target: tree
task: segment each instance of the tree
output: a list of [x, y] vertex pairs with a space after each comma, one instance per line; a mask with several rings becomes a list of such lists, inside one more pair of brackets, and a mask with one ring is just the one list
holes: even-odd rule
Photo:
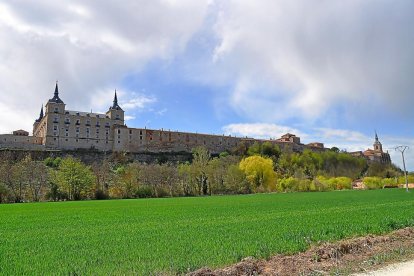
[[98, 199], [106, 199], [109, 195], [109, 189], [113, 176], [112, 169], [111, 165], [107, 159], [104, 159], [101, 164], [96, 162], [92, 164], [92, 170], [96, 178], [95, 191], [95, 198]]
[[253, 191], [274, 191], [276, 188], [276, 174], [273, 170], [273, 163], [272, 159], [259, 156], [252, 156], [244, 159], [240, 162], [239, 166], [241, 170], [245, 173], [248, 180], [254, 188]]
[[40, 161], [35, 161], [31, 159], [30, 155], [29, 155], [20, 162], [21, 168], [22, 180], [26, 188], [28, 193], [27, 198], [33, 201], [40, 201], [43, 196], [45, 192], [46, 185], [48, 181], [49, 175], [49, 171], [45, 163]]
[[207, 175], [207, 167], [210, 159], [210, 155], [207, 149], [203, 147], [197, 147], [193, 149], [193, 157], [192, 168], [195, 173], [196, 173], [196, 178], [198, 185], [199, 190], [199, 194], [206, 195], [209, 193], [211, 194], [211, 188], [207, 185], [209, 185]]
[[70, 200], [77, 200], [89, 197], [91, 193], [92, 188], [95, 181], [95, 178], [90, 168], [82, 163], [81, 161], [72, 157], [67, 157], [61, 161], [57, 175], [57, 183], [59, 187], [62, 191], [66, 192]]

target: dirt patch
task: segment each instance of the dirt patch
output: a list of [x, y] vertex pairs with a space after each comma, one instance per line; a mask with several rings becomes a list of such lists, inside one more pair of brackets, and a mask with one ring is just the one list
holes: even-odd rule
[[386, 235], [378, 236], [371, 235], [364, 237], [354, 238], [332, 243], [325, 243], [311, 247], [310, 249], [304, 252], [289, 256], [285, 255], [277, 255], [272, 257], [267, 260], [259, 260], [249, 257], [236, 264], [225, 268], [214, 270], [207, 268], [203, 268], [188, 274], [190, 276], [199, 276], [206, 275], [210, 276], [249, 275], [328, 275], [332, 274], [339, 275], [347, 275], [352, 273], [361, 272], [378, 268], [393, 262], [402, 261], [414, 257], [414, 228], [405, 228]]

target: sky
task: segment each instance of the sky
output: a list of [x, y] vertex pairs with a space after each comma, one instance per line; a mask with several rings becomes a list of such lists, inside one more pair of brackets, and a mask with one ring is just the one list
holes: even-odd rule
[[60, 96], [69, 110], [106, 112], [111, 104], [115, 88], [121, 105], [126, 112], [127, 126], [266, 138], [277, 138], [287, 132], [296, 133], [304, 144], [317, 141], [349, 151], [365, 150], [373, 145], [376, 130], [385, 150], [389, 151], [394, 163], [401, 167], [401, 155], [393, 149], [400, 144], [410, 146], [405, 155], [408, 170], [414, 171], [414, 16], [414, 1], [406, 0], [391, 1], [387, 0], [259, 0], [255, 1], [233, 0], [134, 0], [114, 1], [91, 0], [51, 1], [0, 0], [0, 107], [4, 114], [0, 118], [0, 134], [23, 128], [30, 131], [42, 105], [53, 96], [55, 81], [59, 81]]

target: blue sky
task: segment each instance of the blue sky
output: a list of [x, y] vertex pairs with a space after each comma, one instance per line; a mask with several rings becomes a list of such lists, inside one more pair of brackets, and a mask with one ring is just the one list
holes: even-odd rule
[[398, 145], [410, 145], [412, 150], [406, 152], [408, 169], [414, 170], [413, 88], [414, 84], [414, 2], [408, 1], [356, 0], [346, 1], [264, 0], [260, 1], [212, 0], [198, 1], [186, 0], [124, 1], [121, 6], [118, 1], [58, 1], [44, 0], [34, 3], [19, 1], [0, 1], [0, 107], [9, 116], [0, 117], [0, 133], [6, 133], [19, 128], [31, 130], [32, 123], [40, 108], [52, 94], [55, 80], [59, 80], [61, 96], [69, 109], [105, 112], [111, 103], [114, 89], [119, 92], [119, 99], [128, 117], [127, 126], [143, 127], [266, 138], [275, 138], [286, 132], [297, 133], [304, 143], [318, 141], [350, 151], [367, 149], [372, 146], [375, 130], [396, 164], [401, 165], [401, 159], [392, 148]]

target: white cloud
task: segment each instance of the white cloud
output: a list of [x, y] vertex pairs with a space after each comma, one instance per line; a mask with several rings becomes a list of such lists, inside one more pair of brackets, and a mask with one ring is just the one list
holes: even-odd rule
[[137, 117], [133, 116], [126, 115], [124, 119], [126, 120], [124, 121], [128, 121], [133, 120]]
[[219, 43], [216, 47], [212, 58], [220, 76], [227, 76], [230, 84], [235, 82], [231, 97], [232, 108], [255, 120], [266, 121], [282, 120], [294, 117], [309, 121], [326, 117], [326, 111], [339, 112], [334, 108], [342, 104], [352, 116], [375, 115], [379, 108], [385, 108], [391, 112], [414, 116], [412, 107], [414, 81], [412, 77], [414, 70], [414, 33], [412, 29], [414, 22], [414, 2], [404, 1], [397, 2], [369, 0], [335, 1], [310, 1], [306, 0], [292, 1], [275, 0], [249, 1], [229, 0], [218, 3], [219, 15], [214, 28]]
[[151, 96], [142, 95], [138, 95], [134, 93], [131, 93], [132, 97], [128, 99], [129, 100], [123, 102], [121, 101], [120, 103], [121, 107], [125, 110], [133, 110], [142, 109], [153, 103], [154, 103], [158, 100], [155, 97]]
[[300, 135], [305, 136], [307, 135], [296, 129], [287, 126], [283, 126], [274, 124], [262, 123], [241, 123], [237, 124], [231, 124], [227, 125], [222, 128], [223, 132], [227, 135], [246, 136], [250, 138], [255, 138], [266, 139], [273, 138], [271, 139], [280, 138], [283, 134], [290, 133], [300, 136]]
[[[31, 129], [31, 125], [38, 113], [41, 103], [45, 103], [53, 95], [54, 81], [59, 78], [61, 97], [70, 109], [81, 110], [97, 109], [104, 110], [111, 104], [114, 88], [123, 89], [121, 81], [125, 77], [142, 69], [149, 60], [156, 59], [170, 59], [184, 50], [188, 41], [203, 23], [210, 1], [125, 1], [121, 4], [117, 1], [78, 0], [59, 2], [47, 0], [40, 2], [12, 2], [0, 3], [0, 57], [2, 61], [0, 65], [0, 102], [9, 107], [9, 115], [17, 119], [13, 125], [5, 123], [0, 126], [1, 132], [8, 132], [15, 128]], [[126, 109], [142, 108], [154, 100], [147, 96], [133, 96], [126, 94], [119, 101], [124, 102]]]

